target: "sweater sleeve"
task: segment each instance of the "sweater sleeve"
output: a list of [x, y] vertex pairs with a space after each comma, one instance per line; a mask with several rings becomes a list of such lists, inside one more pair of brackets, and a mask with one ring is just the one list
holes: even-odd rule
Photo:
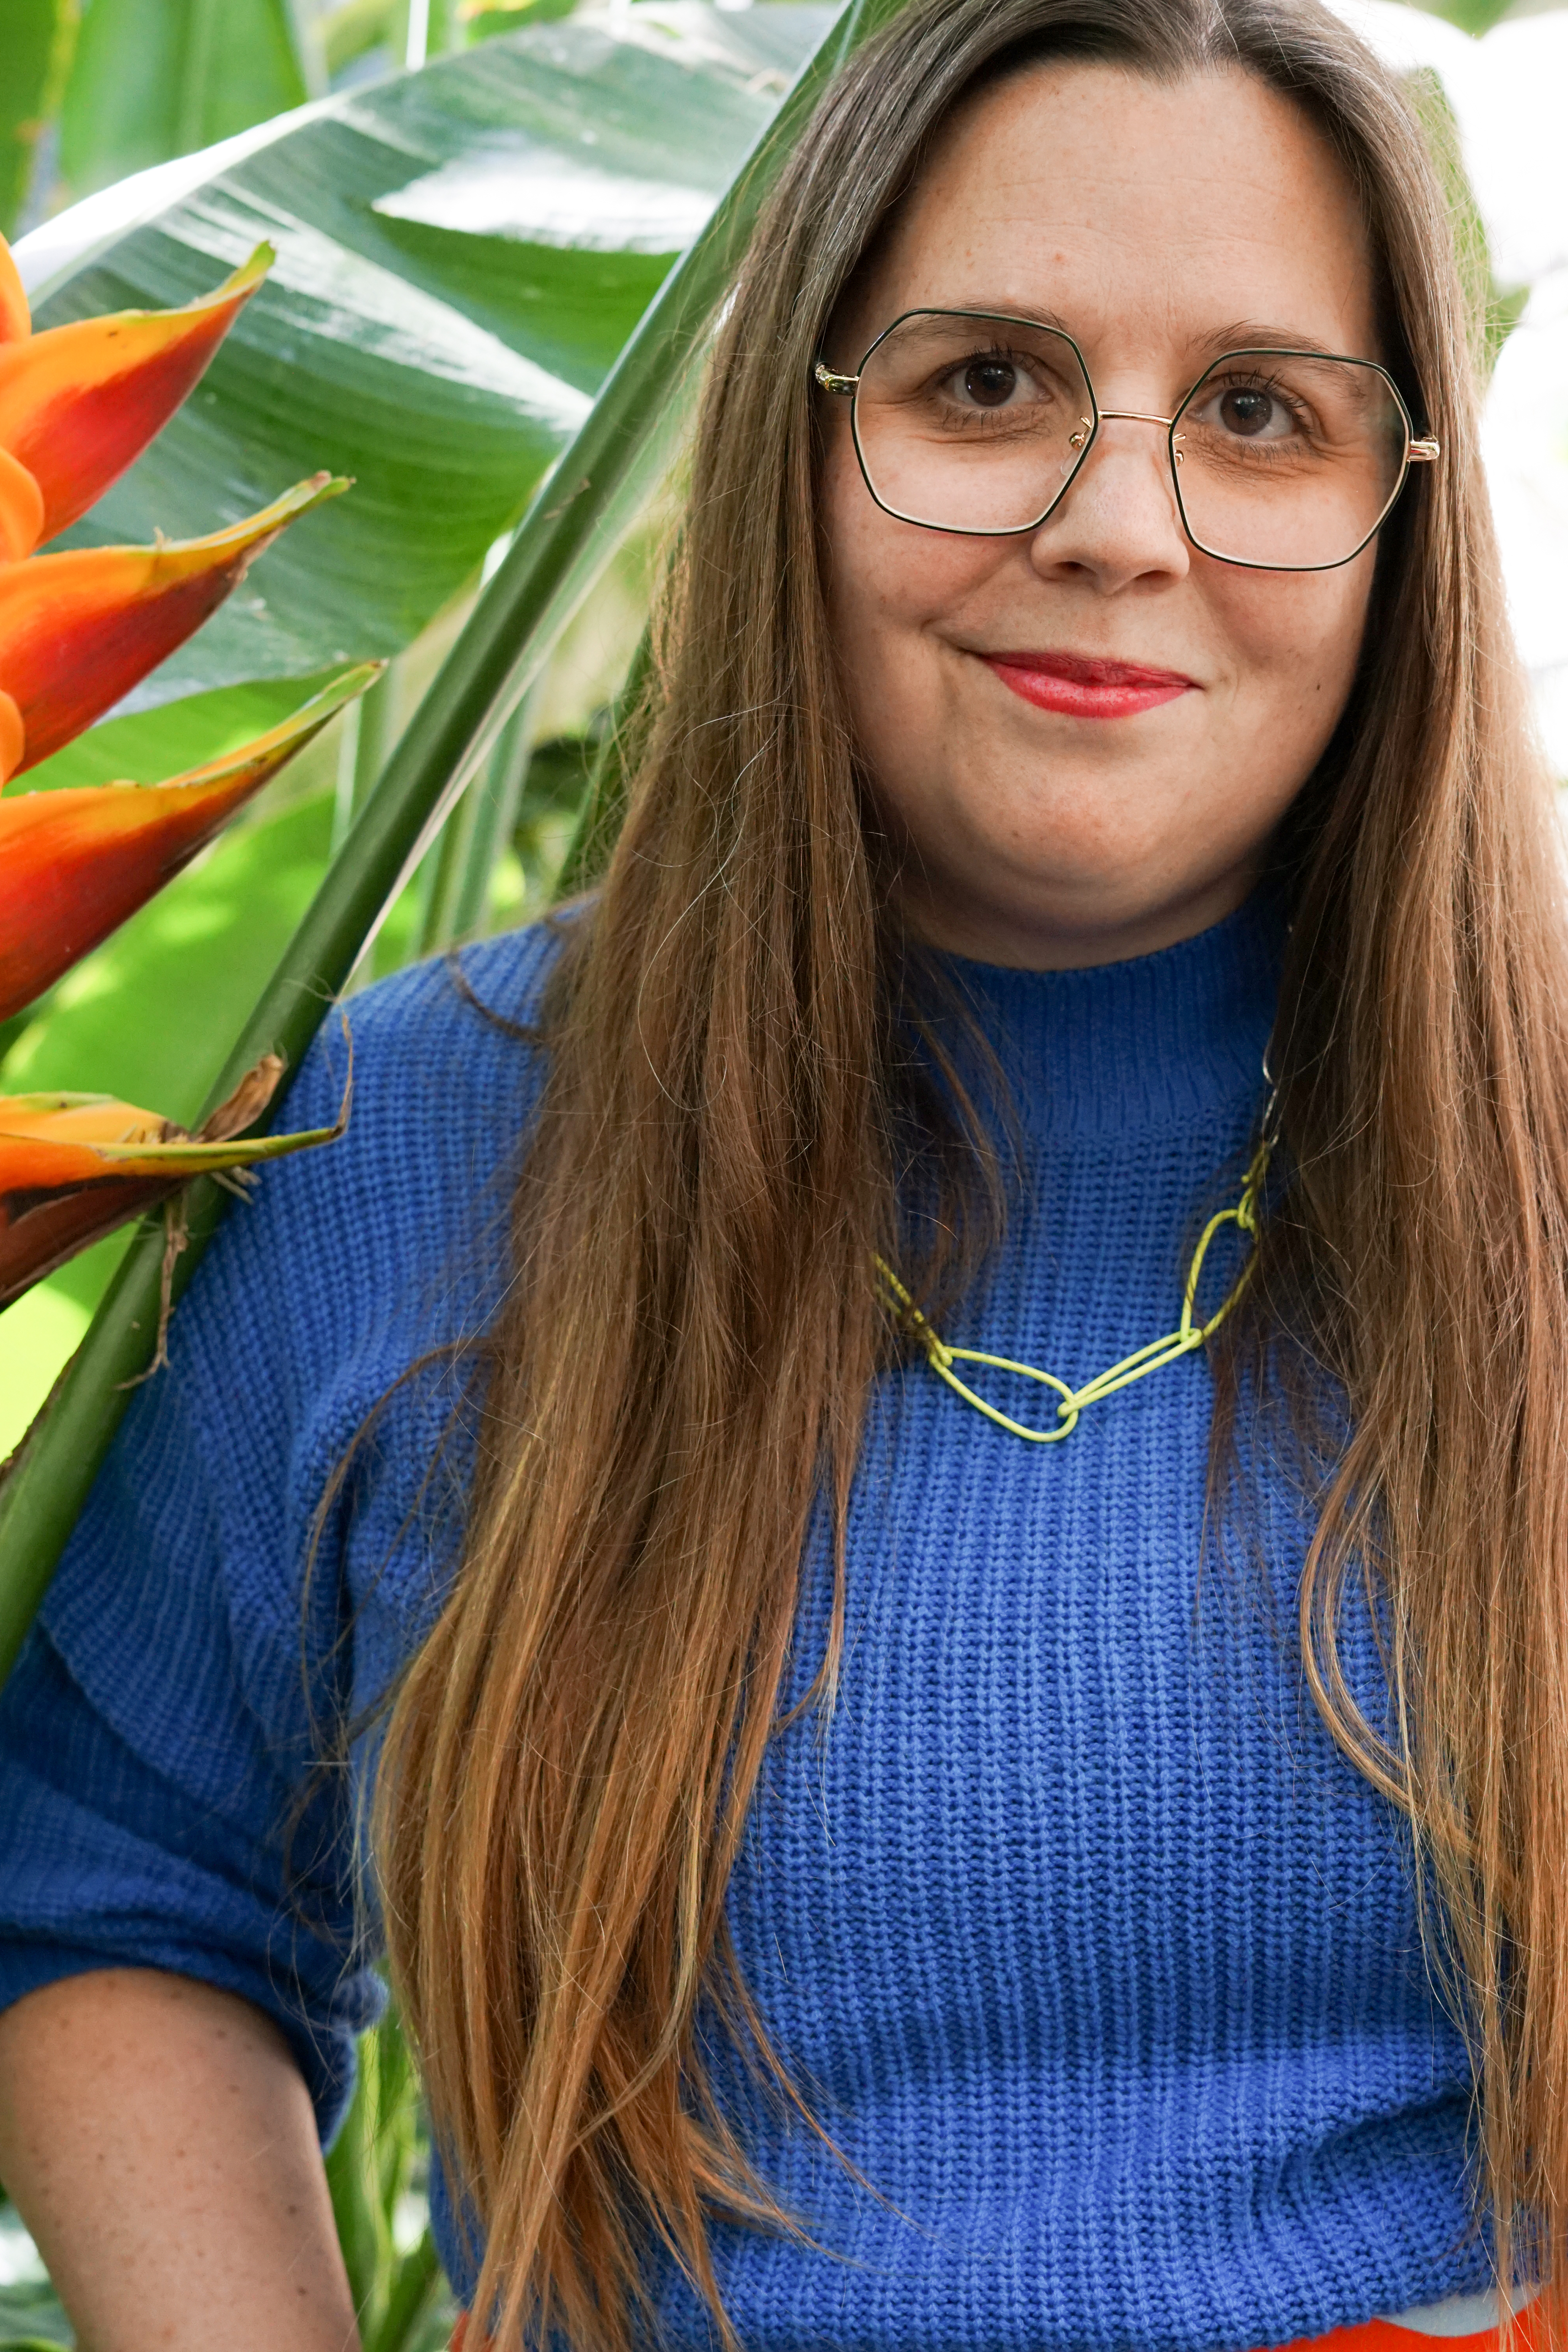
[[148, 1967], [192, 1976], [252, 2000], [284, 2028], [312, 2092], [324, 2136], [333, 2129], [351, 2084], [353, 2040], [379, 2013], [379, 1982], [356, 1923], [341, 1775], [312, 1784], [308, 1742], [279, 1701], [282, 1674], [246, 1655], [246, 1629], [235, 1622], [232, 1559], [225, 1559], [199, 1430], [176, 1371], [143, 1390], [131, 1410], [0, 1706], [0, 1767], [5, 1827], [0, 1851], [0, 2006], [52, 1979], [101, 1967]]
[[[290, 2042], [329, 2137], [351, 2090], [354, 2039], [379, 2014], [378, 1939], [359, 1842], [377, 1699], [430, 1620], [454, 1551], [451, 1514], [437, 1543], [420, 1499], [448, 1487], [452, 1385], [409, 1376], [432, 1351], [462, 1354], [494, 1298], [514, 1150], [532, 1097], [536, 1055], [473, 1001], [526, 1015], [542, 954], [537, 933], [476, 951], [461, 988], [440, 965], [423, 967], [354, 1002], [355, 1110], [343, 1142], [267, 1169], [255, 1203], [231, 1211], [172, 1321], [169, 1367], [137, 1391], [0, 1704], [0, 2008], [47, 1982], [101, 1967], [147, 1967], [188, 1975], [247, 1999], [276, 2021]], [[342, 1039], [331, 1024], [302, 1069], [287, 1108], [291, 1127], [331, 1118], [342, 1076]], [[377, 1442], [354, 1449], [368, 1422]]]

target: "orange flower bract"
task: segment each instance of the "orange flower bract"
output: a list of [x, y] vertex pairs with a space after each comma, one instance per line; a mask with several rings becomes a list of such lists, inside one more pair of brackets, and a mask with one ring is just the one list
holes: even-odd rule
[[203, 374], [235, 317], [264, 278], [274, 257], [264, 244], [214, 291], [174, 310], [110, 313], [13, 338], [0, 338], [0, 450], [27, 473], [37, 486], [40, 513], [33, 540], [10, 553], [25, 554], [81, 516], [128, 467], [169, 420]]
[[[99, 719], [199, 628], [287, 524], [349, 486], [322, 471], [255, 514], [201, 538], [145, 547], [89, 547], [40, 555], [33, 551], [83, 514], [141, 453], [190, 392], [273, 259], [266, 246], [213, 292], [174, 311], [123, 311], [33, 333], [27, 299], [10, 250], [0, 237], [0, 785], [58, 751]], [[379, 672], [371, 663], [347, 673], [287, 721], [237, 751], [165, 782], [13, 793], [0, 798], [0, 1020], [22, 1011], [183, 866], [242, 803]], [[0, 1096], [0, 1307], [95, 1240], [203, 1173], [234, 1171], [332, 1139], [344, 1122], [300, 1135], [236, 1140], [268, 1106], [283, 1064], [267, 1055], [197, 1136], [109, 1096]], [[165, 1265], [165, 1311], [170, 1267], [183, 1227], [172, 1216]]]
[[30, 310], [26, 295], [8, 245], [0, 237], [0, 345], [26, 340], [31, 333]]
[[268, 1055], [195, 1136], [156, 1115], [105, 1096], [50, 1093], [0, 1097], [0, 1308], [88, 1244], [173, 1193], [193, 1176], [237, 1171], [333, 1140], [343, 1132], [348, 1104], [332, 1128], [235, 1140], [267, 1108], [282, 1074], [282, 1060]]
[[285, 721], [236, 752], [164, 782], [146, 787], [125, 783], [0, 797], [0, 1020], [5, 1020], [33, 1001], [173, 877], [246, 801], [379, 673], [371, 663], [349, 671]]
[[78, 735], [194, 632], [237, 584], [253, 561], [291, 520], [348, 487], [323, 472], [291, 489], [257, 515], [203, 538], [151, 548], [83, 549], [0, 566], [0, 687], [16, 704], [26, 735], [20, 767], [30, 767]]

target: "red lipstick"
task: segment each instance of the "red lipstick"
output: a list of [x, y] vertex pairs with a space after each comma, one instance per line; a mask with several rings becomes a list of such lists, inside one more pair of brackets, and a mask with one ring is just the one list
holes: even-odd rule
[[1186, 675], [1135, 665], [1052, 652], [1009, 652], [981, 656], [1000, 680], [1022, 698], [1040, 709], [1081, 719], [1107, 719], [1132, 715], [1173, 699], [1195, 687]]

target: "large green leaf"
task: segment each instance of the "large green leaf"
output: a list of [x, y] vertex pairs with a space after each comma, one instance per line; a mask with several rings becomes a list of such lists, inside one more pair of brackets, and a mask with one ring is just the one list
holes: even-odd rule
[[92, 260], [39, 305], [42, 324], [128, 305], [180, 303], [208, 286], [265, 236], [279, 256], [269, 282], [243, 315], [198, 393], [142, 459], [70, 536], [88, 542], [194, 533], [236, 518], [319, 466], [354, 477], [354, 495], [286, 536], [214, 623], [136, 692], [132, 709], [255, 678], [302, 678], [350, 656], [397, 654], [468, 580], [587, 411], [591, 398], [681, 247], [695, 234], [828, 19], [828, 11], [797, 5], [726, 13], [684, 1], [673, 9], [634, 9], [615, 24], [572, 21], [524, 30], [331, 103]]
[[61, 122], [61, 165], [73, 192], [82, 195], [149, 165], [197, 150], [304, 102], [308, 91], [287, 0], [89, 0], [65, 94]]

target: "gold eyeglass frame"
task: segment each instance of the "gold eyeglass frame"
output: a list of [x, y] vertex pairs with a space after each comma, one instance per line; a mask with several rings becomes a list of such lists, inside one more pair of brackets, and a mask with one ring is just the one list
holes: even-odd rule
[[[1391, 373], [1380, 363], [1356, 356], [1281, 346], [1241, 346], [1217, 356], [1186, 392], [1170, 418], [1145, 412], [1102, 411], [1088, 366], [1076, 340], [1063, 329], [1022, 315], [968, 309], [936, 309], [922, 306], [900, 314], [872, 341], [853, 374], [834, 372], [820, 357], [813, 365], [813, 380], [826, 393], [850, 398], [852, 436], [862, 477], [873, 503], [895, 520], [948, 535], [994, 537], [1021, 536], [1040, 529], [1061, 504], [1097, 441], [1103, 421], [1144, 421], [1166, 429], [1171, 477], [1183, 530], [1195, 548], [1211, 559], [1242, 568], [1305, 572], [1335, 570], [1354, 560], [1377, 534], [1402, 492], [1412, 465], [1436, 462], [1442, 455], [1437, 439], [1416, 436], [1410, 412]], [[981, 320], [1057, 335], [1071, 350], [1082, 373], [1091, 409], [1068, 444], [1079, 453], [1058, 489], [1034, 520], [1014, 526], [974, 529], [935, 522], [901, 511], [878, 493], [861, 442], [858, 403], [859, 388], [868, 364], [883, 343], [909, 320], [926, 317]], [[1354, 549], [1331, 562], [1309, 565], [1262, 562], [1222, 553], [1201, 540], [1192, 526], [1182, 494], [1180, 421], [1203, 386], [1227, 362], [1255, 357], [1294, 357], [1333, 362], [1364, 368], [1382, 378], [1393, 398], [1405, 432], [1405, 453], [1395, 485], [1375, 522]]]

